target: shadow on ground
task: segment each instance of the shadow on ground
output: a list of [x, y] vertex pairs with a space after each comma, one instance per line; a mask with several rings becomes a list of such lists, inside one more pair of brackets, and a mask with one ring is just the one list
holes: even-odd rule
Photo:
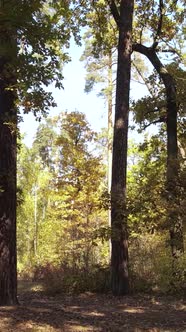
[[138, 296], [117, 298], [110, 295], [100, 295], [89, 293], [78, 295], [49, 297], [38, 291], [34, 291], [22, 292], [19, 297], [20, 305], [15, 307], [0, 307], [0, 332], [57, 332], [61, 331], [70, 332], [82, 331], [121, 332], [186, 332], [186, 306], [183, 300], [175, 300], [171, 297]]

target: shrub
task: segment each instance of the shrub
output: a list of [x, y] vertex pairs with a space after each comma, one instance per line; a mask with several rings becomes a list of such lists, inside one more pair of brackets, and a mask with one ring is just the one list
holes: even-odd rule
[[161, 236], [157, 234], [153, 235], [147, 234], [139, 235], [135, 238], [131, 239], [130, 244], [130, 248], [129, 252], [130, 256], [130, 271], [131, 287], [132, 291], [147, 292], [155, 290], [160, 292], [167, 293], [183, 292], [186, 288], [185, 280], [186, 266], [186, 256], [184, 255], [181, 257], [174, 260], [174, 270], [173, 267], [173, 262], [172, 257], [170, 251], [170, 247], [166, 245], [167, 241], [166, 235], [161, 235]]
[[96, 292], [104, 292], [108, 291], [109, 287], [109, 269], [106, 267], [101, 267], [99, 266], [93, 267], [88, 271], [82, 269], [78, 269], [74, 270], [70, 267], [57, 266], [57, 267], [50, 265], [46, 265], [43, 269], [43, 277], [44, 289], [47, 294], [54, 295], [60, 293], [79, 293], [87, 291]]

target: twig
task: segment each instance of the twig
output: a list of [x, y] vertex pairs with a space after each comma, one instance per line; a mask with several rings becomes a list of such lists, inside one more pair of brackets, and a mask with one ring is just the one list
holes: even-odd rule
[[144, 82], [148, 90], [152, 96], [154, 96], [153, 92], [146, 79], [137, 66], [133, 61], [133, 66], [134, 66], [137, 72]]

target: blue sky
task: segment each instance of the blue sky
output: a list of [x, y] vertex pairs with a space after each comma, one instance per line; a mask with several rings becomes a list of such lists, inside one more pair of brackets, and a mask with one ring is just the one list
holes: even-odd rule
[[[79, 61], [80, 58], [83, 52], [83, 47], [78, 47], [72, 40], [71, 46], [69, 51], [72, 61], [67, 64], [64, 68], [63, 74], [64, 76], [63, 87], [64, 85], [64, 90], [58, 90], [51, 86], [51, 90], [56, 101], [58, 106], [55, 108], [51, 109], [49, 116], [53, 116], [58, 114], [59, 112], [67, 110], [70, 112], [71, 111], [77, 110], [86, 114], [87, 119], [91, 126], [93, 130], [98, 131], [102, 128], [107, 126], [107, 111], [104, 99], [97, 96], [97, 91], [95, 90], [88, 94], [84, 93], [85, 79], [86, 70], [83, 63]], [[24, 121], [20, 125], [21, 133], [25, 133], [25, 137], [24, 141], [26, 145], [31, 146], [31, 145], [39, 123], [37, 122], [32, 114], [24, 115]], [[131, 87], [131, 97], [136, 99], [142, 96], [147, 92], [144, 86], [138, 83], [132, 82]]]

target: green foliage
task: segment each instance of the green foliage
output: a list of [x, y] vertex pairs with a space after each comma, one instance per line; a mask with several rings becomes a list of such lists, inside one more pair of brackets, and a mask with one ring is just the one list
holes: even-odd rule
[[19, 174], [19, 186], [23, 193], [23, 201], [19, 208], [18, 219], [18, 258], [22, 268], [29, 262], [31, 268], [48, 263], [59, 264], [67, 264], [71, 267], [85, 268], [89, 271], [89, 265], [106, 263], [108, 252], [108, 246], [106, 242], [102, 243], [101, 239], [95, 236], [96, 229], [107, 225], [107, 217], [106, 212], [100, 203], [105, 179], [105, 168], [101, 161], [101, 157], [96, 155], [92, 149], [96, 141], [96, 134], [91, 130], [83, 113], [73, 112], [71, 113], [63, 113], [59, 116], [58, 121], [50, 119], [39, 127], [32, 149], [23, 147], [20, 153], [18, 166]]
[[40, 125], [36, 133], [36, 135], [35, 139], [33, 143], [33, 150], [37, 153], [38, 153], [42, 161], [43, 165], [48, 167], [48, 168], [51, 172], [54, 171], [55, 166], [53, 160], [55, 160], [55, 156], [56, 150], [55, 145], [55, 141], [57, 137], [57, 134], [54, 128], [55, 126], [56, 121], [55, 117], [54, 119], [47, 118], [45, 122], [46, 123], [40, 124]]
[[31, 267], [36, 260], [37, 249], [38, 243], [38, 226], [42, 223], [45, 216], [45, 210], [47, 205], [49, 192], [48, 187], [50, 180], [50, 175], [47, 169], [42, 167], [41, 159], [37, 155], [32, 149], [30, 150], [22, 144], [18, 158], [18, 187], [21, 193], [21, 199], [18, 210], [17, 223], [17, 242], [18, 258], [20, 265], [24, 267], [27, 264]]
[[[18, 273], [23, 277], [38, 279], [44, 279], [45, 289], [51, 294], [62, 292], [107, 291], [109, 287], [109, 270], [101, 267], [108, 263], [108, 242], [110, 238], [110, 230], [108, 226], [108, 216], [106, 211], [109, 205], [110, 198], [105, 189], [105, 167], [102, 163], [102, 159], [94, 149], [97, 145], [97, 136], [91, 129], [83, 113], [74, 112], [70, 113], [62, 113], [59, 117], [58, 121], [50, 119], [39, 127], [33, 147], [29, 149], [22, 145], [18, 160], [18, 178], [20, 201], [18, 208]], [[135, 291], [145, 291], [156, 290], [166, 292], [182, 291], [184, 287], [184, 276], [185, 262], [183, 257], [178, 258], [174, 270], [178, 272], [173, 276], [172, 269], [172, 261], [169, 248], [168, 235], [169, 225], [166, 224], [166, 213], [167, 209], [164, 186], [166, 174], [165, 175], [166, 143], [162, 132], [161, 136], [146, 137], [143, 143], [139, 145], [131, 143], [129, 156], [128, 177], [128, 215], [131, 288]], [[37, 217], [35, 220], [36, 196], [37, 192]], [[184, 181], [183, 174], [181, 180], [182, 185]], [[182, 204], [184, 210], [184, 193]]]
[[[175, 43], [174, 46], [180, 47], [183, 43], [182, 38], [182, 27], [184, 19], [184, 1], [173, 1], [165, 0], [162, 4], [158, 1], [154, 0], [144, 0], [146, 1], [137, 0], [135, 4], [135, 13], [134, 30], [135, 38], [137, 42], [144, 42], [148, 34], [151, 39], [156, 41], [161, 44], [161, 50], [171, 41], [174, 39]], [[174, 23], [177, 22], [177, 24]]]
[[[98, 59], [108, 55], [112, 49], [116, 47], [118, 34], [117, 28], [114, 20], [111, 14], [108, 6], [108, 2], [104, 0], [99, 0], [92, 2], [90, 0], [91, 7], [91, 11], [86, 13], [86, 21], [89, 28], [88, 32], [84, 35], [86, 39], [91, 37], [91, 43], [87, 43], [87, 47], [88, 46], [92, 45], [91, 46], [91, 52], [94, 57]], [[89, 46], [86, 51], [90, 50]]]
[[[0, 14], [0, 21], [1, 25], [0, 30], [2, 42], [0, 48], [0, 54], [8, 59], [14, 55], [11, 65], [11, 71], [15, 70], [17, 83], [9, 88], [16, 90], [18, 94], [18, 104], [23, 107], [24, 113], [33, 112], [40, 120], [42, 113], [46, 112], [52, 107], [56, 105], [50, 91], [47, 88], [52, 82], [56, 88], [62, 88], [62, 82], [63, 76], [62, 71], [64, 64], [70, 60], [67, 51], [71, 35], [73, 35], [76, 41], [79, 42], [79, 26], [81, 19], [78, 15], [79, 10], [72, 8], [71, 2], [61, 1], [55, 1], [31, 0], [18, 2], [14, 0], [4, 1], [0, 4], [1, 9]], [[9, 39], [4, 36], [12, 36], [13, 43]], [[7, 70], [10, 70], [10, 61], [7, 65]], [[12, 48], [16, 46], [16, 52], [12, 52]]]
[[[151, 95], [148, 95], [140, 99], [135, 102], [133, 102], [132, 109], [134, 117], [134, 121], [140, 126], [140, 131], [142, 131], [151, 124], [156, 123], [166, 123], [166, 96], [165, 89], [156, 72], [154, 71], [147, 79], [146, 77], [146, 82], [150, 88]], [[180, 133], [184, 131], [185, 125], [185, 107], [186, 103], [185, 92], [186, 92], [184, 83], [186, 78], [186, 73], [176, 62], [172, 62], [172, 63], [166, 66], [166, 68], [168, 71], [174, 78], [176, 84], [177, 92], [178, 114], [178, 125]]]
[[129, 224], [129, 228], [132, 234], [140, 233], [144, 231], [154, 232], [155, 229], [163, 228], [165, 227], [166, 209], [165, 202], [163, 195], [165, 188], [165, 181], [166, 173], [165, 175], [166, 146], [163, 138], [156, 136], [152, 136], [149, 140], [146, 136], [145, 142], [140, 145], [135, 147], [134, 153], [137, 154], [137, 159], [129, 166], [128, 175], [128, 202]]
[[185, 275], [186, 270], [185, 255], [184, 255], [176, 260], [174, 268], [173, 267], [173, 262], [169, 246], [167, 243], [168, 238], [165, 232], [153, 235], [145, 233], [141, 235], [137, 235], [135, 238], [131, 238], [129, 245], [130, 261], [131, 285], [132, 291], [145, 292], [153, 291], [163, 293], [177, 293], [183, 294], [183, 292], [186, 292]]

